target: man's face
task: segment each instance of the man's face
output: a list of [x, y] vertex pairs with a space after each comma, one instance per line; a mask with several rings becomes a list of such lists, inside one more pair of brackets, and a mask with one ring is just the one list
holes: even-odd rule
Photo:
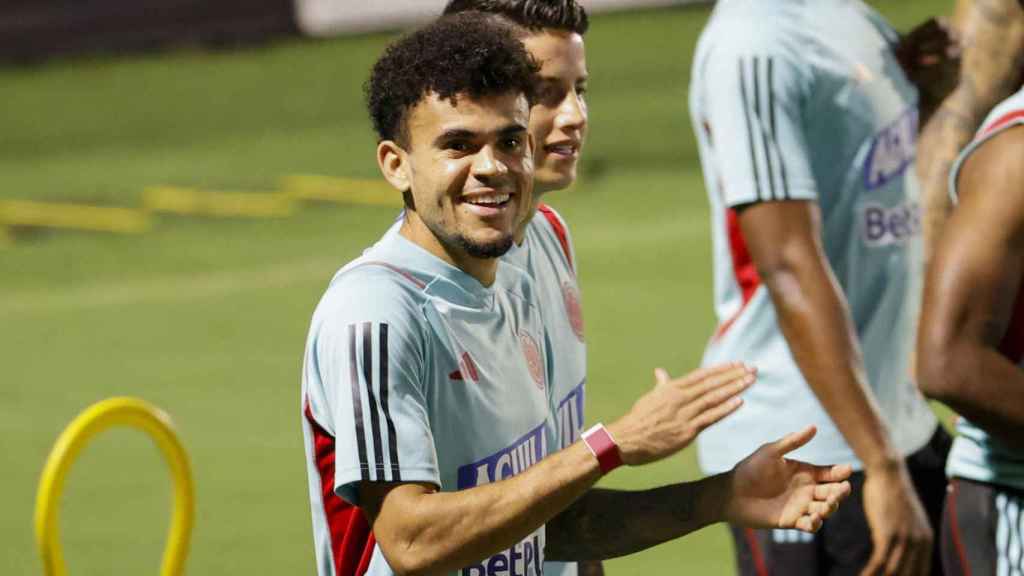
[[566, 188], [576, 180], [577, 164], [587, 130], [588, 114], [584, 96], [588, 76], [582, 35], [567, 31], [546, 30], [525, 36], [523, 43], [532, 56], [541, 64], [539, 89], [531, 112], [529, 129], [534, 139], [535, 183], [538, 193]]
[[532, 203], [533, 164], [528, 132], [530, 106], [522, 94], [506, 94], [475, 99], [459, 96], [454, 104], [431, 93], [410, 111], [407, 122], [409, 140], [406, 155], [410, 188], [415, 204], [415, 214], [449, 254], [479, 258], [495, 258], [505, 253], [512, 245], [513, 233], [525, 219]]

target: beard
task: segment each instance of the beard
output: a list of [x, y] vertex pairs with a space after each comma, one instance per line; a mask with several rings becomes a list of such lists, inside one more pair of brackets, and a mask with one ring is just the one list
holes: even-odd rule
[[514, 243], [514, 238], [511, 233], [503, 235], [496, 240], [485, 242], [476, 241], [459, 232], [443, 230], [441, 226], [425, 222], [433, 234], [448, 251], [463, 252], [471, 257], [481, 259], [492, 259], [501, 257], [509, 251]]
[[463, 235], [456, 235], [454, 239], [455, 243], [465, 251], [469, 255], [474, 258], [487, 259], [499, 258], [508, 252], [511, 248], [513, 244], [513, 235], [507, 234], [497, 240], [488, 243], [476, 242], [471, 240]]

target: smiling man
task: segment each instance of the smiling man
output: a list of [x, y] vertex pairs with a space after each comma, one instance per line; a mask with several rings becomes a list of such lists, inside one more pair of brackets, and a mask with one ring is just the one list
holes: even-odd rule
[[786, 460], [784, 455], [811, 440], [813, 427], [763, 447], [729, 473], [696, 482], [631, 494], [633, 516], [604, 522], [624, 508], [601, 501], [570, 509], [602, 475], [621, 465], [642, 465], [676, 454], [703, 429], [739, 408], [737, 396], [755, 380], [752, 371], [738, 363], [707, 369], [674, 381], [661, 372], [657, 383], [628, 413], [606, 427], [599, 424], [562, 450], [554, 448], [550, 355], [530, 276], [499, 259], [512, 245], [532, 206], [533, 150], [527, 129], [536, 68], [520, 42], [496, 18], [469, 12], [444, 18], [392, 44], [376, 64], [366, 90], [378, 138], [377, 161], [386, 181], [403, 194], [407, 207], [401, 224], [336, 275], [313, 315], [303, 369], [303, 425], [319, 574], [435, 574], [540, 576], [548, 551], [565, 560], [596, 559], [634, 552], [722, 520], [748, 525], [816, 530], [849, 491], [847, 467], [816, 467]]
[[[585, 97], [588, 79], [584, 40], [589, 24], [587, 13], [575, 0], [450, 0], [444, 11], [449, 14], [473, 10], [497, 15], [514, 26], [513, 30], [540, 67], [535, 97], [531, 107], [529, 131], [534, 140], [534, 200], [528, 218], [517, 235], [517, 244], [503, 257], [503, 261], [523, 269], [535, 283], [537, 300], [551, 349], [552, 375], [552, 409], [555, 419], [553, 446], [563, 449], [578, 440], [584, 429], [587, 366], [582, 301], [577, 274], [577, 264], [569, 226], [553, 208], [541, 203], [545, 194], [567, 188], [576, 181], [578, 165], [588, 127], [588, 111]], [[548, 576], [571, 576], [578, 573], [577, 565], [551, 561], [544, 566]], [[600, 562], [585, 564], [579, 572], [591, 576], [603, 573]]]

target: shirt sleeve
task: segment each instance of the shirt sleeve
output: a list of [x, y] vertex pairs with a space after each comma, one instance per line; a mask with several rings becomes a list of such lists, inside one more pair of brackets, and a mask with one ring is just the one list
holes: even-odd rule
[[418, 305], [407, 289], [397, 284], [403, 281], [397, 274], [386, 270], [380, 273], [362, 274], [352, 273], [335, 281], [314, 316], [314, 333], [311, 347], [312, 365], [321, 384], [327, 416], [333, 425], [335, 443], [334, 486], [336, 494], [355, 505], [359, 505], [357, 487], [360, 482], [427, 482], [440, 486], [435, 445], [430, 426], [425, 392], [426, 352], [423, 318]]
[[796, 199], [817, 199], [817, 192], [811, 168], [802, 119], [811, 89], [809, 65], [797, 51], [799, 40], [777, 26], [748, 20], [719, 28], [717, 40], [710, 45], [695, 84], [700, 91], [702, 118], [695, 119], [702, 124], [715, 159], [715, 169], [720, 179], [720, 191], [728, 207], [765, 201]]

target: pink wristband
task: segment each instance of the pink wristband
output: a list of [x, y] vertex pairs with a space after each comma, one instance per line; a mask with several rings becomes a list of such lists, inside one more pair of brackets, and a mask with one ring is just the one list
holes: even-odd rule
[[619, 448], [610, 434], [602, 423], [598, 423], [583, 433], [582, 438], [584, 442], [597, 459], [601, 470], [602, 474], [606, 474], [623, 464]]

